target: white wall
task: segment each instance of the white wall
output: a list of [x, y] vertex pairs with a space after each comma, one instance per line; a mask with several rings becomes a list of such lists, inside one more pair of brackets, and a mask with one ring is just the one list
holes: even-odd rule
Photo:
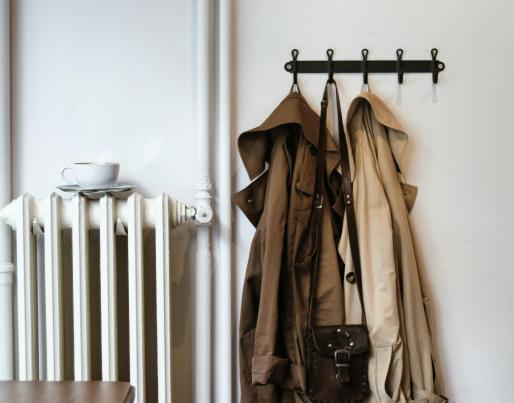
[[[511, 311], [514, 306], [514, 185], [514, 137], [511, 133], [514, 121], [514, 77], [509, 73], [514, 62], [513, 1], [506, 0], [409, 1], [405, 0], [315, 1], [245, 1], [237, 2], [237, 132], [258, 125], [288, 92], [292, 77], [282, 69], [293, 47], [300, 50], [299, 59], [325, 59], [326, 48], [333, 47], [336, 59], [359, 59], [362, 47], [370, 48], [369, 59], [394, 59], [397, 47], [405, 48], [404, 59], [428, 59], [431, 47], [439, 47], [439, 59], [446, 63], [446, 69], [440, 76], [437, 104], [431, 102], [431, 75], [405, 75], [402, 106], [394, 104], [396, 76], [370, 76], [371, 89], [388, 103], [410, 135], [408, 180], [420, 188], [412, 215], [413, 225], [421, 246], [438, 324], [436, 337], [448, 394], [457, 403], [513, 402], [514, 389], [514, 317]], [[318, 111], [326, 76], [299, 75], [302, 93]], [[250, 226], [242, 215], [238, 213], [238, 267], [242, 277], [252, 233]], [[360, 91], [362, 77], [337, 76], [345, 106]], [[239, 188], [248, 182], [246, 173], [239, 162], [237, 173]]]
[[[406, 75], [401, 106], [395, 105], [395, 76], [370, 76], [371, 87], [390, 105], [410, 134], [408, 180], [420, 187], [412, 219], [422, 251], [438, 323], [436, 337], [448, 394], [457, 403], [511, 402], [514, 391], [514, 317], [509, 313], [514, 303], [514, 257], [513, 160], [514, 136], [509, 132], [513, 122], [514, 78], [507, 73], [514, 62], [514, 34], [512, 26], [514, 3], [507, 0], [461, 0], [447, 1], [367, 0], [344, 2], [337, 0], [303, 1], [297, 0], [267, 1], [234, 0], [235, 129], [237, 133], [260, 123], [289, 90], [291, 76], [282, 69], [293, 47], [298, 47], [302, 59], [324, 59], [326, 48], [333, 47], [337, 59], [359, 58], [361, 47], [370, 48], [370, 58], [393, 59], [397, 47], [404, 47], [404, 59], [428, 59], [431, 47], [438, 47], [447, 69], [440, 77], [438, 104], [431, 103], [431, 75]], [[185, 0], [103, 1], [13, 0], [13, 183], [15, 195], [25, 191], [43, 196], [60, 182], [60, 168], [76, 160], [116, 160], [121, 162], [121, 179], [138, 185], [148, 196], [164, 190], [185, 201], [193, 201], [194, 183], [194, 20], [193, 2]], [[181, 331], [176, 351], [175, 380], [178, 401], [191, 401], [191, 358], [187, 344], [188, 312], [176, 324]], [[234, 246], [239, 287], [242, 282], [253, 229], [240, 213], [236, 214]], [[324, 76], [300, 76], [301, 90], [314, 108], [318, 109]], [[360, 76], [338, 76], [345, 108], [361, 88]], [[239, 189], [248, 182], [240, 161], [234, 174]], [[184, 284], [177, 295], [182, 300], [189, 300], [189, 284]], [[233, 301], [239, 305], [239, 293]]]
[[137, 0], [99, 1], [22, 0], [14, 2], [13, 58], [14, 194], [29, 191], [37, 195], [45, 195], [61, 182], [60, 174], [61, 168], [75, 161], [115, 160], [121, 163], [120, 180], [138, 185], [140, 191], [152, 195], [165, 190], [186, 201], [193, 200], [194, 167], [193, 94], [194, 54], [192, 1]]

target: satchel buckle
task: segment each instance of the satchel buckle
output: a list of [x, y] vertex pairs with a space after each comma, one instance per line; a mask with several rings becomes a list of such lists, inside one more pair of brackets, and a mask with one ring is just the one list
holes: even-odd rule
[[348, 371], [350, 364], [351, 353], [350, 349], [346, 348], [344, 349], [339, 349], [334, 352], [334, 356], [335, 364], [337, 370], [336, 377], [339, 383], [343, 384], [349, 382], [350, 379]]
[[350, 363], [351, 353], [349, 349], [339, 349], [334, 352], [334, 356], [336, 368], [347, 367], [348, 367]]

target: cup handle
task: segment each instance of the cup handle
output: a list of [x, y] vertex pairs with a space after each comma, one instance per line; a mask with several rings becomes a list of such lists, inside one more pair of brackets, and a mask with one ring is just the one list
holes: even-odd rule
[[61, 175], [65, 182], [67, 182], [69, 184], [76, 184], [75, 180], [72, 179], [67, 177], [65, 173], [72, 170], [73, 169], [69, 167], [65, 167], [61, 172]]

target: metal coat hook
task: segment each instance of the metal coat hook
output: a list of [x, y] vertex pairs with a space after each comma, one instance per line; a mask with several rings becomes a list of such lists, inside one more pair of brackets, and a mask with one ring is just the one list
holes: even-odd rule
[[401, 106], [401, 85], [403, 82], [404, 70], [403, 72], [402, 63], [403, 49], [400, 48], [396, 50], [397, 60], [397, 71], [398, 75], [397, 86], [397, 92], [396, 103]]
[[296, 48], [291, 51], [292, 58], [293, 82], [290, 91], [292, 93], [295, 87], [296, 86], [297, 93], [301, 94], [301, 92], [297, 79], [297, 59], [299, 52]]
[[401, 84], [403, 83], [404, 72], [402, 68], [402, 63], [403, 49], [399, 48], [396, 52], [397, 56], [397, 65], [398, 79], [398, 83]]
[[438, 49], [434, 47], [431, 51], [432, 59], [433, 83], [437, 85], [438, 79], [438, 75], [440, 71], [444, 70], [445, 65], [444, 64], [444, 63], [437, 60]]
[[332, 83], [334, 82], [333, 77], [333, 72], [334, 74], [333, 67], [333, 56], [334, 52], [333, 49], [329, 48], [326, 52], [327, 53], [328, 61], [328, 73], [329, 75], [328, 82]]
[[437, 60], [438, 50], [437, 48], [433, 48], [432, 50], [431, 48], [432, 64], [432, 100], [435, 104], [437, 102], [437, 98], [436, 85], [438, 82], [438, 75], [440, 71], [444, 70], [445, 65], [444, 64], [444, 63]]
[[368, 63], [367, 58], [369, 53], [368, 49], [364, 48], [361, 52], [362, 56], [362, 63], [363, 83], [362, 90], [366, 89], [365, 88], [369, 89], [368, 82]]

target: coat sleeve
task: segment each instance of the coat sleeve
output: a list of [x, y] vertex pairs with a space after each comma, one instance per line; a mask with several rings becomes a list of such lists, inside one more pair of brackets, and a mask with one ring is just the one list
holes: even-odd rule
[[240, 319], [239, 340], [239, 348], [241, 396], [243, 403], [258, 402], [257, 390], [252, 385], [252, 359], [254, 351], [255, 329], [258, 312], [258, 307], [260, 299], [260, 289], [262, 272], [261, 249], [261, 239], [259, 229], [255, 234], [250, 252], [243, 290]]
[[252, 359], [252, 385], [259, 385], [281, 382], [287, 368], [288, 360], [281, 357], [279, 346], [280, 337], [279, 328], [279, 287], [283, 262], [286, 225], [288, 210], [288, 175], [289, 165], [282, 141], [275, 141], [271, 156], [268, 185], [263, 215], [260, 223], [261, 233], [261, 245], [262, 273], [260, 285], [260, 297], [255, 334], [254, 353]]
[[[274, 385], [282, 382], [286, 374], [289, 362], [279, 351], [280, 340], [279, 325], [279, 284], [282, 270], [288, 203], [288, 162], [280, 141], [275, 141], [271, 156], [271, 162], [265, 179], [252, 182], [254, 189], [246, 190], [236, 197], [235, 201], [240, 205], [247, 201], [252, 200], [251, 206], [242, 210], [257, 228], [250, 251], [243, 292], [240, 320], [240, 349], [241, 395], [244, 402], [258, 402], [263, 394], [269, 393], [273, 394]], [[254, 195], [246, 201], [248, 195]]]

